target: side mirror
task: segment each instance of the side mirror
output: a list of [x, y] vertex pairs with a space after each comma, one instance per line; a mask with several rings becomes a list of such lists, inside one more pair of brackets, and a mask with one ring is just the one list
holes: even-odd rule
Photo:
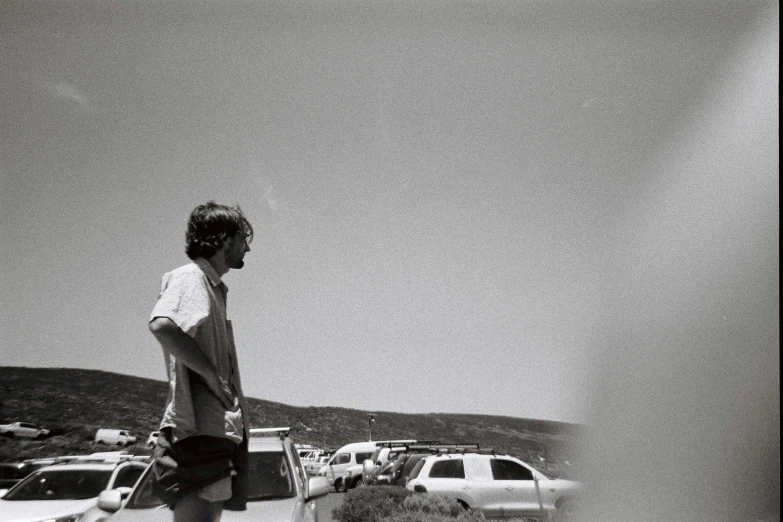
[[100, 493], [98, 499], [98, 507], [103, 510], [113, 513], [119, 510], [122, 506], [122, 494], [120, 490], [116, 489], [105, 490]]
[[306, 496], [308, 501], [326, 495], [332, 491], [332, 487], [328, 479], [323, 476], [313, 476], [315, 477], [310, 477], [307, 483], [307, 494]]

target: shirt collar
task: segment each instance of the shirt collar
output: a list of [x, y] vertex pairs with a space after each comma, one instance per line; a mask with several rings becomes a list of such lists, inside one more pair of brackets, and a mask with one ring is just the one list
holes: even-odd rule
[[205, 274], [209, 279], [213, 286], [219, 286], [222, 284], [222, 280], [220, 276], [212, 266], [206, 259], [200, 257], [194, 260], [194, 262]]

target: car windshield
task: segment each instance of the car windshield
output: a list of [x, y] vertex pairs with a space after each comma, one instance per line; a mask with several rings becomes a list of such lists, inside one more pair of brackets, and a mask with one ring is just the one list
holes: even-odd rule
[[102, 470], [49, 469], [44, 471], [39, 471], [29, 476], [14, 487], [4, 496], [2, 500], [60, 500], [83, 499], [97, 497], [107, 486], [112, 474], [112, 469]]
[[[248, 501], [256, 501], [291, 497], [295, 495], [294, 481], [288, 460], [283, 452], [253, 452], [249, 454], [248, 471]], [[126, 509], [148, 509], [164, 504], [153, 490], [151, 466], [138, 483], [126, 505]]]

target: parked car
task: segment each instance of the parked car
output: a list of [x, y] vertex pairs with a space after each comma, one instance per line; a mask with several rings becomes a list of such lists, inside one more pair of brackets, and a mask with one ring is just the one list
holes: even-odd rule
[[364, 476], [363, 483], [370, 485], [405, 485], [408, 475], [415, 464], [421, 458], [428, 455], [442, 453], [456, 453], [475, 452], [479, 450], [479, 445], [475, 443], [442, 444], [438, 441], [424, 441], [414, 444], [407, 444], [404, 451], [398, 454], [391, 460], [386, 463], [392, 466], [383, 465], [379, 468], [371, 466], [366, 462], [363, 470]]
[[312, 460], [301, 460], [306, 472], [310, 475], [317, 475], [318, 471], [328, 462], [331, 457], [331, 454], [319, 456]]
[[327, 450], [308, 445], [304, 446], [297, 446], [297, 450], [301, 461], [308, 474], [315, 475], [320, 469], [329, 459], [334, 452], [333, 450]]
[[308, 444], [295, 444], [296, 450], [301, 460], [312, 458], [319, 454], [322, 450], [315, 446]]
[[422, 459], [428, 455], [426, 454], [415, 453], [406, 455], [404, 459], [400, 459], [395, 464], [390, 472], [389, 484], [392, 485], [406, 486], [412, 471], [417, 463]]
[[391, 485], [392, 470], [396, 462], [401, 458], [408, 455], [401, 455], [376, 468], [368, 481], [362, 481], [366, 485]]
[[102, 428], [97, 430], [94, 440], [96, 444], [101, 444], [125, 446], [130, 446], [136, 444], [136, 437], [131, 435], [128, 430], [112, 429]]
[[[304, 471], [296, 451], [288, 435], [288, 428], [273, 428], [269, 429], [251, 429], [249, 443], [249, 500], [246, 511], [224, 511], [221, 520], [225, 522], [318, 522], [315, 500], [330, 493], [331, 487], [324, 477], [309, 477]], [[139, 480], [124, 505], [120, 493], [116, 491], [103, 491], [97, 503], [101, 509], [114, 514], [110, 517], [110, 522], [171, 522], [171, 512], [152, 491], [152, 475], [151, 468]]]
[[100, 493], [104, 490], [110, 489], [129, 492], [133, 485], [147, 467], [148, 463], [132, 456], [125, 457], [91, 458], [84, 457], [44, 467], [32, 473], [9, 490], [0, 490], [0, 510], [3, 522], [55, 521], [62, 522], [80, 520], [81, 515], [97, 504]]
[[413, 469], [406, 489], [421, 493], [443, 493], [455, 497], [464, 507], [482, 512], [486, 517], [545, 517], [556, 520], [567, 520], [572, 513], [576, 497], [580, 489], [580, 483], [568, 480], [549, 478], [531, 466], [511, 456], [497, 456], [493, 454], [467, 453], [455, 454], [429, 455], [420, 460]]
[[401, 444], [408, 443], [415, 443], [415, 440], [388, 440], [384, 441], [372, 441], [351, 443], [344, 446], [337, 450], [327, 463], [318, 471], [318, 476], [325, 477], [329, 480], [330, 484], [338, 491], [345, 491], [344, 487], [343, 478], [347, 475], [349, 467], [357, 465], [361, 466], [364, 461], [370, 458], [378, 447], [384, 444], [395, 443]]
[[41, 427], [35, 424], [24, 422], [15, 422], [13, 423], [0, 425], [0, 435], [12, 438], [16, 437], [25, 438], [31, 438], [35, 439], [40, 438], [44, 438], [50, 434], [50, 430]]
[[342, 490], [346, 491], [354, 488], [359, 484], [371, 482], [373, 478], [372, 474], [377, 469], [396, 457], [400, 454], [408, 451], [408, 443], [393, 443], [383, 442], [377, 444], [376, 448], [370, 457], [361, 462], [347, 467], [341, 483]]
[[6, 489], [10, 488], [34, 471], [48, 465], [52, 464], [53, 460], [28, 460], [21, 462], [12, 462], [0, 463], [0, 489]]

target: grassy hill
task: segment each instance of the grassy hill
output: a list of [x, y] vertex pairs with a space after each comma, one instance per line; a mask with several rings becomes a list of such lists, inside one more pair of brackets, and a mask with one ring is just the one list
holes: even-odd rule
[[[52, 430], [51, 437], [38, 441], [0, 438], [0, 461], [105, 451], [105, 447], [96, 448], [92, 442], [97, 428], [129, 429], [139, 440], [139, 444], [130, 450], [136, 453], [148, 452], [143, 446], [149, 432], [158, 428], [166, 397], [167, 383], [161, 381], [95, 370], [52, 368], [0, 367], [0, 424], [21, 421], [37, 423]], [[575, 461], [574, 448], [584, 427], [573, 424], [499, 416], [436, 413], [426, 414], [408, 414], [388, 412], [374, 412], [376, 420], [372, 430], [373, 440], [396, 439], [438, 440], [444, 443], [472, 442], [518, 457], [554, 475], [571, 475], [568, 463]], [[368, 439], [368, 411], [334, 407], [296, 407], [249, 397], [251, 427], [291, 426], [294, 442], [335, 449], [347, 443]]]

